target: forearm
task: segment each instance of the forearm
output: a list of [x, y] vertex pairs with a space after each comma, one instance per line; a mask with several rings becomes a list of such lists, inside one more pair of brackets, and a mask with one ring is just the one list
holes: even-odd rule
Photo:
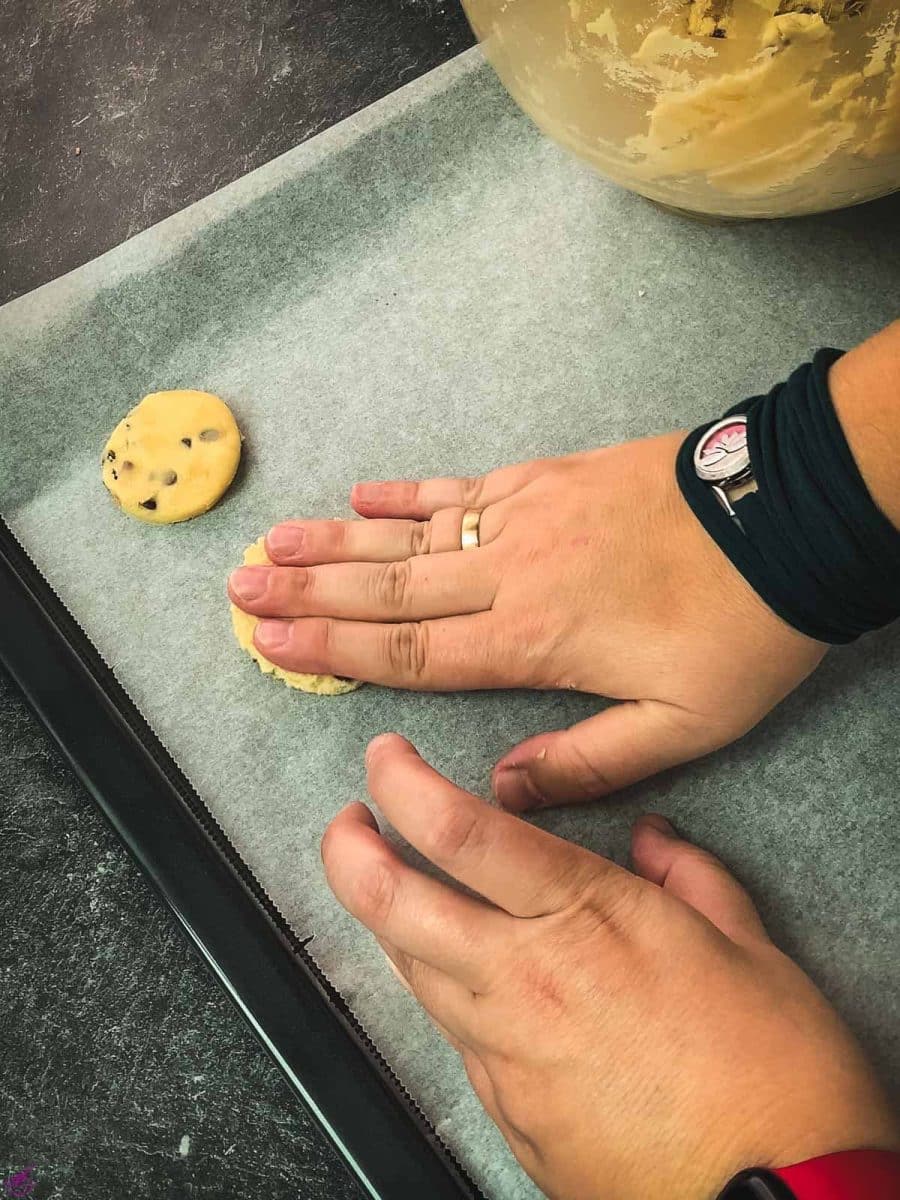
[[829, 377], [831, 396], [850, 448], [875, 502], [896, 527], [900, 530], [900, 319], [847, 354], [832, 367]]

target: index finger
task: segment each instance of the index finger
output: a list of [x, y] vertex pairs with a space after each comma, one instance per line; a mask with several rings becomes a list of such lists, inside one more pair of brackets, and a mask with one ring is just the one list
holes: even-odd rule
[[634, 876], [613, 863], [539, 829], [512, 814], [499, 810], [449, 782], [422, 760], [414, 748], [399, 735], [383, 735], [371, 742], [367, 754], [369, 792], [389, 821], [412, 846], [449, 875], [515, 917], [533, 918], [557, 912], [578, 900], [588, 888], [612, 907], [623, 892], [635, 888]]
[[323, 838], [321, 850], [328, 884], [341, 904], [381, 940], [385, 940], [402, 953], [433, 968], [463, 984], [471, 992], [487, 991], [496, 954], [485, 952], [488, 947], [504, 945], [509, 939], [509, 916], [407, 864], [382, 837], [371, 814], [363, 805], [353, 804], [334, 817]]
[[530, 462], [497, 469], [483, 476], [435, 478], [422, 481], [387, 481], [356, 483], [351, 492], [351, 504], [360, 515], [369, 518], [377, 517], [406, 518], [425, 521], [442, 508], [482, 509], [509, 497], [546, 471], [548, 460], [535, 460]]

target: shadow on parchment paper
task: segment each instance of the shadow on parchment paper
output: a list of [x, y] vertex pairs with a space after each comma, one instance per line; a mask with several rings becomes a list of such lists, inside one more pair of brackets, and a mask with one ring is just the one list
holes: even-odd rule
[[[183, 249], [159, 265], [100, 291], [85, 307], [35, 339], [0, 350], [0, 504], [10, 512], [66, 474], [70, 461], [98, 451], [110, 429], [143, 392], [177, 386], [203, 386], [203, 380], [170, 379], [166, 369], [174, 347], [183, 343], [224, 339], [277, 309], [280, 292], [296, 303], [339, 275], [348, 258], [437, 192], [447, 195], [465, 189], [468, 211], [478, 214], [479, 189], [490, 189], [494, 171], [521, 165], [510, 161], [509, 144], [527, 134], [529, 123], [510, 102], [492, 73], [485, 69], [456, 81], [436, 102], [406, 110], [297, 177], [198, 232]], [[772, 285], [771, 311], [802, 320], [816, 342], [813, 295], [826, 270], [848, 295], [848, 308], [874, 277], [896, 276], [900, 295], [900, 265], [883, 256], [883, 247], [900, 223], [900, 196], [817, 217], [716, 228], [692, 224], [672, 214], [649, 215], [638, 198], [598, 182], [597, 197], [606, 217], [615, 212], [617, 235], [641, 240], [649, 279], [668, 268], [664, 247], [656, 249], [653, 220], [664, 222], [690, 248], [690, 266], [673, 283], [684, 302], [685, 345], [666, 347], [675, 371], [708, 327], [710, 354], [720, 352], [714, 334], [715, 316], [695, 307], [694, 294], [698, 277], [715, 268], [717, 244], [738, 247], [749, 277], [764, 287], [769, 262], [790, 263], [797, 286], [791, 295]], [[375, 179], [367, 168], [374, 158], [387, 168]], [[767, 379], [765, 345], [760, 346], [760, 375]], [[142, 382], [135, 395], [135, 362]], [[526, 174], [515, 185], [529, 187]], [[602, 256], [593, 270], [602, 274]]]

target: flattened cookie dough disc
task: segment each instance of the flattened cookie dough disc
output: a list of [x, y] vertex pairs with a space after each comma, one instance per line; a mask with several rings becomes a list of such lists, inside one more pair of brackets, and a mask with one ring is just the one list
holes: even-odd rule
[[[324, 695], [342, 695], [353, 691], [361, 686], [360, 681], [341, 679], [331, 675], [309, 674], [288, 671], [272, 663], [259, 652], [253, 643], [253, 632], [259, 618], [248, 614], [232, 604], [231, 609], [233, 627], [238, 643], [257, 663], [263, 673], [271, 674], [293, 688], [310, 693]], [[269, 565], [270, 561], [265, 550], [264, 538], [260, 538], [245, 551], [243, 561], [245, 565]]]
[[232, 413], [221, 399], [204, 391], [178, 390], [148, 394], [117, 426], [102, 453], [102, 480], [120, 507], [131, 516], [146, 522], [166, 524], [184, 521], [207, 511], [221, 498], [235, 477], [241, 454], [241, 435]]

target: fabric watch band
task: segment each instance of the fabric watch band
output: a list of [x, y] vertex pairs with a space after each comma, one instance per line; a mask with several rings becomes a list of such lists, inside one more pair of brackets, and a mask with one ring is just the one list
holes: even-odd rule
[[797, 630], [825, 643], [846, 643], [900, 616], [900, 534], [873, 501], [851, 452], [830, 397], [827, 373], [842, 352], [823, 349], [765, 396], [754, 396], [733, 407], [727, 415], [746, 418], [746, 447], [755, 488], [735, 500], [732, 517], [725, 511], [714, 489], [698, 475], [694, 455], [706, 436], [719, 422], [706, 425], [688, 435], [676, 459], [676, 475], [683, 496], [707, 532], [769, 607]]
[[900, 1153], [887, 1151], [863, 1149], [830, 1154], [778, 1169], [749, 1169], [735, 1176], [720, 1195], [718, 1200], [900, 1200]]

